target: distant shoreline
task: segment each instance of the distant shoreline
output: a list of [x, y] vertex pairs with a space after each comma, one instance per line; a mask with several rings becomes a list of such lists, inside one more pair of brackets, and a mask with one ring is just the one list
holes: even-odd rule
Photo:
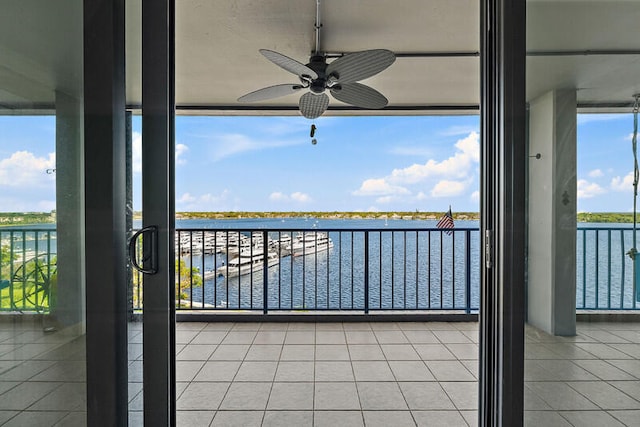
[[[290, 218], [311, 217], [321, 219], [375, 219], [436, 220], [441, 218], [445, 212], [178, 212], [175, 219], [229, 219]], [[577, 216], [577, 222], [584, 223], [633, 223], [633, 213], [597, 212], [593, 213], [579, 212]], [[479, 220], [481, 215], [477, 212], [452, 212], [453, 220]]]
[[[337, 219], [356, 220], [369, 219], [378, 220], [382, 219], [399, 220], [439, 220], [445, 212], [319, 212], [264, 212], [235, 211], [231, 212], [176, 212], [176, 220], [201, 219], [232, 220], [241, 219], [271, 219], [300, 218]], [[55, 212], [18, 212], [0, 213], [0, 228], [11, 226], [23, 226], [43, 224], [52, 224], [56, 222], [56, 216]], [[633, 213], [598, 212], [592, 213], [580, 212], [577, 216], [577, 223], [633, 223]], [[452, 212], [454, 221], [461, 220], [479, 221], [479, 212]], [[141, 212], [134, 212], [134, 219], [141, 219]]]
[[[372, 219], [411, 220], [436, 220], [441, 218], [445, 212], [177, 212], [175, 218], [180, 220], [189, 219], [218, 219], [222, 220], [229, 219], [261, 219], [300, 218], [335, 219]], [[459, 212], [453, 214], [454, 220], [479, 220], [479, 213], [475, 212]]]

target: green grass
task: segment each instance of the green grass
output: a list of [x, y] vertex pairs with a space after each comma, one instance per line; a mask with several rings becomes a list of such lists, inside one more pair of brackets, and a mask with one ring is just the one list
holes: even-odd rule
[[[39, 289], [38, 294], [28, 299], [24, 299], [24, 291], [22, 283], [14, 282], [12, 286], [13, 290], [13, 295], [11, 295], [11, 288], [9, 287], [0, 290], [0, 311], [12, 311], [16, 310], [25, 311], [36, 311], [40, 312], [49, 310], [49, 302], [48, 297], [43, 304], [42, 302], [44, 294], [44, 289]], [[38, 308], [34, 303], [37, 297]]]

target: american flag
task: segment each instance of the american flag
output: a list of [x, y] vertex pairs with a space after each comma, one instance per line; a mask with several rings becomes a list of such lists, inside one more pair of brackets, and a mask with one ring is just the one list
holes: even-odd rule
[[443, 216], [439, 221], [437, 224], [437, 228], [443, 229], [447, 229], [447, 231], [445, 231], [445, 234], [450, 235], [452, 234], [452, 229], [454, 229], [454, 223], [450, 206], [449, 209]]

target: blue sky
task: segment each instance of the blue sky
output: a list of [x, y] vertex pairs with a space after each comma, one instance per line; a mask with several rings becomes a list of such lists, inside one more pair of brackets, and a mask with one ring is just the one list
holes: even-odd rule
[[[178, 116], [176, 124], [176, 207], [178, 211], [445, 211], [451, 204], [453, 211], [478, 211], [479, 163], [479, 116], [341, 117], [322, 117], [314, 121], [298, 117], [192, 117]], [[631, 145], [632, 115], [579, 115], [578, 120], [578, 211], [631, 211], [633, 198], [631, 182], [632, 160]], [[55, 176], [45, 171], [55, 167], [55, 117], [33, 117], [1, 116], [0, 122], [0, 211], [47, 211], [55, 208]], [[140, 209], [140, 117], [134, 117], [134, 209]], [[311, 123], [315, 123], [317, 144], [312, 146], [309, 131]]]
[[631, 146], [631, 142], [633, 131], [633, 114], [587, 114], [578, 116], [577, 136], [578, 142], [577, 148], [578, 210], [586, 212], [633, 212], [633, 154]]

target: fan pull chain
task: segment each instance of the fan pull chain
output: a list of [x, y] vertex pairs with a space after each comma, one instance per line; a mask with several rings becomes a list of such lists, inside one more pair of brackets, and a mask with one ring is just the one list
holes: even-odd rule
[[314, 123], [313, 125], [312, 123], [310, 131], [310, 136], [312, 139], [311, 141], [312, 145], [316, 145], [317, 143], [317, 141], [315, 137], [314, 139], [315, 132], [317, 128]]

